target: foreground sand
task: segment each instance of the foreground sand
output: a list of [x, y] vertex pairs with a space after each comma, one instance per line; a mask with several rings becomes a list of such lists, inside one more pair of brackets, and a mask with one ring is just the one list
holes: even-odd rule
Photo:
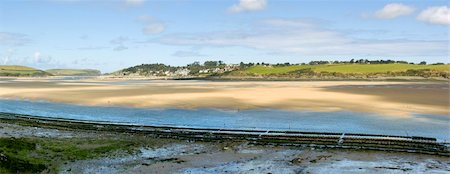
[[186, 109], [205, 108], [214, 108], [236, 110], [262, 108], [268, 108], [292, 110], [335, 111], [347, 110], [359, 112], [370, 112], [393, 116], [408, 116], [413, 113], [449, 115], [449, 82], [364, 82], [360, 81], [312, 82], [220, 82], [198, 81], [131, 81], [109, 80], [82, 80], [72, 81], [37, 79], [17, 80], [0, 80], [0, 98], [7, 99], [24, 99], [41, 100], [88, 105], [124, 106], [154, 108], [182, 108]]

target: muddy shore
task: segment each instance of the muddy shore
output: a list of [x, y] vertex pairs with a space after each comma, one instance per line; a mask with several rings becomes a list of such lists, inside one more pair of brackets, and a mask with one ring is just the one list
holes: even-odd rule
[[[47, 161], [43, 164], [50, 167], [42, 172], [59, 173], [337, 173], [347, 173], [351, 172], [364, 173], [446, 173], [450, 171], [450, 161], [447, 157], [413, 153], [376, 151], [366, 150], [332, 149], [323, 149], [303, 147], [256, 145], [243, 141], [218, 141], [206, 142], [159, 138], [148, 135], [77, 129], [47, 127], [39, 124], [27, 124], [1, 121], [0, 140], [10, 139], [34, 142], [38, 148], [32, 152], [34, 158], [41, 158]], [[85, 150], [99, 154], [81, 158], [77, 158], [66, 152], [74, 149]], [[72, 148], [55, 150], [46, 146], [63, 141], [64, 145]], [[97, 150], [113, 142], [122, 142], [114, 145], [116, 147], [103, 151]], [[46, 150], [44, 154], [39, 154], [41, 150]], [[46, 154], [53, 154], [51, 159]]]

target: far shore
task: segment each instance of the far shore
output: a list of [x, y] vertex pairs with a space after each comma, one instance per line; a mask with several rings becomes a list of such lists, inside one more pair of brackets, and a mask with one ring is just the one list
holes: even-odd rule
[[0, 81], [0, 99], [16, 99], [45, 100], [55, 102], [89, 105], [118, 106], [149, 108], [180, 108], [184, 109], [213, 108], [230, 110], [259, 109], [309, 110], [316, 111], [348, 111], [377, 113], [385, 115], [405, 117], [413, 113], [449, 115], [449, 81], [419, 82], [363, 81], [249, 81], [200, 81], [184, 80], [180, 81], [174, 80], [143, 80], [138, 83], [112, 79], [99, 79], [95, 78], [78, 80], [53, 80], [47, 79], [25, 78], [23, 79], [13, 79]]
[[308, 77], [300, 78], [278, 77], [252, 76], [207, 76], [209, 77], [197, 76], [170, 77], [164, 76], [127, 76], [105, 75], [98, 76], [0, 76], [0, 80], [3, 79], [17, 79], [22, 80], [45, 79], [56, 79], [61, 78], [80, 77], [93, 79], [98, 80], [193, 80], [216, 81], [268, 81], [320, 81], [392, 81], [405, 82], [403, 81], [412, 82], [424, 82], [445, 81], [449, 82], [450, 79], [446, 78], [438, 77], [432, 77], [428, 78], [416, 76], [406, 76], [384, 77], [360, 78], [356, 77], [352, 78], [330, 77]]

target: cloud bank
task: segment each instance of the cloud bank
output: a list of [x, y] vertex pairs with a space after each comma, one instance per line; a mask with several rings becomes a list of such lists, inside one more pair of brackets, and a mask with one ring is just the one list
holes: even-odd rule
[[283, 19], [280, 18], [264, 20], [259, 22], [256, 30], [248, 31], [238, 30], [240, 31], [229, 31], [200, 33], [182, 33], [163, 36], [159, 38], [158, 42], [171, 45], [179, 45], [190, 46], [195, 45], [209, 47], [237, 46], [260, 50], [268, 53], [291, 54], [309, 56], [401, 56], [444, 56], [448, 54], [447, 41], [429, 41], [401, 39], [390, 40], [364, 39], [358, 39], [339, 32], [325, 29], [303, 20], [297, 19]]

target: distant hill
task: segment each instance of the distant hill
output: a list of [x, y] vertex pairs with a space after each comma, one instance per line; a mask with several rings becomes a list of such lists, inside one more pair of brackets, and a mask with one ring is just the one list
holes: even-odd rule
[[280, 66], [253, 66], [244, 70], [240, 71], [240, 73], [259, 75], [276, 74], [282, 74], [301, 70], [310, 69], [315, 72], [346, 73], [377, 73], [398, 72], [410, 70], [416, 70], [427, 69], [439, 71], [450, 72], [450, 65], [426, 65], [404, 64], [329, 64], [325, 65], [302, 65]]
[[0, 65], [0, 76], [14, 76], [12, 77], [29, 76], [35, 77], [42, 76], [47, 76], [51, 75], [50, 73], [37, 69], [29, 67], [24, 66], [10, 65]]
[[271, 80], [282, 79], [364, 79], [401, 77], [402, 78], [416, 77], [423, 78], [443, 78], [450, 79], [450, 64], [439, 63], [427, 65], [425, 61], [418, 64], [411, 63], [404, 61], [382, 60], [353, 60], [348, 61], [312, 61], [308, 63], [297, 64], [283, 63], [284, 64], [254, 63], [226, 64], [221, 61], [207, 61], [202, 64], [197, 62], [183, 66], [173, 66], [161, 64], [144, 64], [122, 69], [111, 74], [114, 76], [137, 76], [175, 78], [195, 78], [218, 79], [235, 79], [239, 80], [252, 79], [269, 79]]
[[50, 69], [45, 71], [56, 76], [97, 76], [101, 75], [101, 72], [99, 70], [89, 69]]
[[283, 66], [261, 65], [250, 66], [250, 67], [228, 73], [224, 76], [235, 76], [233, 77], [245, 76], [279, 77], [341, 77], [345, 78], [352, 77], [382, 77], [405, 76], [435, 77], [450, 78], [450, 65], [428, 65], [406, 64], [325, 64], [323, 65], [291, 65]]
[[183, 66], [173, 66], [162, 64], [156, 63], [158, 64], [144, 64], [138, 65], [120, 70], [111, 74], [117, 76], [136, 76], [159, 77], [171, 77], [175, 78], [192, 77], [203, 77], [208, 76], [214, 74], [220, 74], [225, 72], [234, 70], [237, 65], [227, 65], [220, 61], [206, 61], [202, 64], [197, 62]]

